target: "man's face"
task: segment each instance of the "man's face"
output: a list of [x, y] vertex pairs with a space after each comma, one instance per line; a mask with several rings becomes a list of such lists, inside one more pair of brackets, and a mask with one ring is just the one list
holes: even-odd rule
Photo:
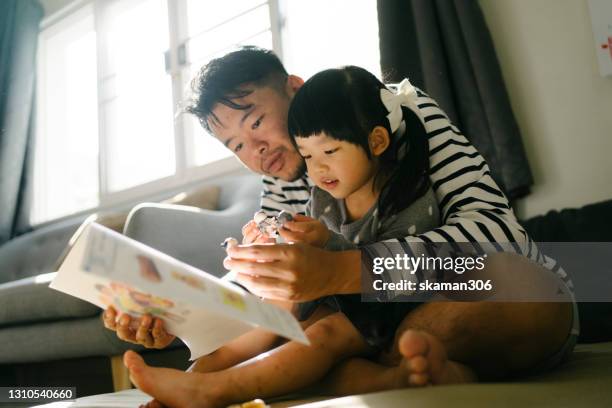
[[244, 86], [253, 92], [242, 98], [237, 98], [233, 101], [240, 105], [253, 105], [245, 110], [234, 109], [219, 103], [213, 108], [212, 113], [218, 118], [219, 123], [209, 120], [210, 127], [216, 137], [237, 156], [237, 158], [251, 170], [258, 173], [275, 177], [288, 181], [292, 181], [298, 178], [304, 173], [305, 167], [303, 159], [293, 145], [288, 133], [287, 122], [289, 105], [294, 92], [289, 83], [285, 92], [270, 86], [258, 87]]

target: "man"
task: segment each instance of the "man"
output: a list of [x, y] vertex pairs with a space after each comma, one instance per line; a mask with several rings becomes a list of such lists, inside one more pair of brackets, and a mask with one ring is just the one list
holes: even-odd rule
[[[335, 294], [360, 293], [362, 269], [372, 272], [372, 259], [383, 254], [390, 257], [409, 253], [411, 245], [430, 242], [517, 242], [531, 258], [556, 271], [557, 275], [520, 255], [505, 254], [489, 259], [483, 275], [496, 277], [506, 291], [528, 291], [535, 285], [545, 291], [562, 283], [565, 274], [553, 261], [541, 255], [517, 221], [505, 197], [492, 179], [483, 158], [450, 122], [434, 100], [419, 92], [418, 105], [424, 115], [430, 146], [430, 177], [445, 225], [418, 236], [407, 235], [405, 239], [367, 245], [357, 250], [330, 252], [304, 244], [267, 245], [252, 222], [243, 229], [245, 245], [230, 248], [224, 266], [238, 273], [238, 281], [254, 293], [267, 298], [300, 302]], [[568, 295], [565, 302], [534, 303], [430, 302], [421, 305], [407, 315], [397, 331], [392, 349], [376, 360], [350, 359], [335, 368], [326, 383], [330, 391], [340, 394], [368, 392], [398, 387], [397, 383], [383, 375], [390, 366], [401, 368], [406, 378], [402, 385], [418, 385], [456, 382], [456, 364], [468, 367], [481, 380], [496, 379], [555, 364], [571, 351], [572, 325], [575, 321]], [[287, 130], [287, 114], [291, 98], [304, 82], [301, 78], [288, 74], [274, 53], [252, 47], [247, 47], [210, 62], [193, 82], [195, 97], [187, 111], [197, 116], [201, 124], [229, 149], [251, 170], [263, 175], [262, 209], [273, 214], [283, 209], [302, 214], [309, 197], [310, 182], [304, 172], [304, 162], [294, 147]], [[116, 329], [119, 338], [153, 347], [163, 347], [172, 339], [161, 328], [161, 322], [147, 318], [140, 320], [138, 329], [130, 330], [129, 317], [123, 315], [117, 324], [114, 311], [108, 310], [105, 317], [107, 328]], [[403, 276], [400, 270], [388, 270], [383, 274], [386, 281], [395, 281]], [[398, 294], [390, 290], [379, 296], [381, 301], [392, 299]], [[139, 362], [127, 361], [155, 377], [155, 373]]]

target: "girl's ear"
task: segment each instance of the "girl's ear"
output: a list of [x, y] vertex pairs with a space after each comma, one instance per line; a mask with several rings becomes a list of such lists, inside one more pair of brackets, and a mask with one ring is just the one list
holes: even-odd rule
[[376, 126], [371, 132], [368, 138], [370, 150], [373, 156], [379, 156], [389, 147], [390, 141], [390, 137], [388, 132], [386, 128], [382, 126]]

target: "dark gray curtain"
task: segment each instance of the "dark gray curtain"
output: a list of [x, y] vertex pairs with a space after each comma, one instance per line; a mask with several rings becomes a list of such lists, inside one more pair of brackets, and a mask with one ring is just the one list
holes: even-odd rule
[[0, 0], [0, 245], [15, 235], [17, 230], [26, 218], [29, 200], [26, 186], [29, 174], [33, 128], [35, 77], [35, 58], [39, 23], [43, 15], [42, 7], [36, 0]]
[[519, 130], [511, 108], [491, 38], [481, 10], [476, 0], [378, 0], [379, 29], [382, 72], [387, 82], [396, 82], [406, 77], [436, 100], [449, 116], [488, 161], [494, 179], [512, 200], [528, 194], [532, 179]]

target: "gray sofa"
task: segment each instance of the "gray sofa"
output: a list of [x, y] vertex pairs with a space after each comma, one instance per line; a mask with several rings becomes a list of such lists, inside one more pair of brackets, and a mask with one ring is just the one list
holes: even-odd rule
[[[112, 332], [104, 328], [100, 319], [100, 308], [47, 288], [57, 263], [70, 238], [84, 219], [86, 215], [41, 228], [19, 237], [0, 247], [0, 344], [11, 347], [0, 347], [0, 372], [3, 365], [43, 362], [97, 356], [110, 356], [117, 355], [130, 348], [138, 348], [116, 338]], [[216, 274], [223, 274], [222, 262], [223, 252], [218, 243], [228, 235], [240, 236], [240, 229], [258, 208], [261, 185], [260, 177], [239, 171], [229, 175], [218, 177], [198, 184], [198, 186], [215, 185], [221, 187], [217, 209], [213, 211], [201, 210], [188, 207], [157, 204], [140, 204], [130, 214], [125, 234], [162, 250], [171, 249], [170, 255]], [[183, 190], [167, 192], [150, 200], [156, 201]], [[150, 222], [149, 217], [156, 217], [156, 222]], [[177, 341], [173, 346], [178, 348], [181, 343]]]

